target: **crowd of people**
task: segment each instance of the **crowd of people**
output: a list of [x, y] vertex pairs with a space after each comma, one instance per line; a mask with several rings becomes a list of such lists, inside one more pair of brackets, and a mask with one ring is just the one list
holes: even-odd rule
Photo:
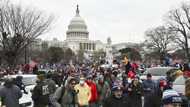
[[[33, 73], [37, 73], [38, 77], [35, 88], [31, 91], [32, 95], [33, 105], [35, 107], [188, 107], [188, 95], [186, 98], [182, 98], [176, 91], [172, 90], [172, 83], [169, 78], [164, 79], [156, 82], [152, 79], [152, 75], [148, 73], [147, 75], [147, 79], [143, 81], [139, 78], [140, 73], [139, 69], [139, 65], [135, 63], [131, 64], [128, 62], [122, 65], [115, 63], [111, 66], [107, 67], [100, 65], [88, 65], [82, 64], [81, 66], [67, 65], [64, 69], [55, 71], [46, 72], [41, 74], [36, 71]], [[15, 80], [7, 79], [4, 84], [0, 89], [0, 94], [2, 105], [5, 105], [7, 107], [19, 107], [18, 99], [22, 96], [21, 89], [25, 94], [29, 94], [25, 90], [25, 88], [22, 82], [22, 77], [18, 76]], [[185, 64], [183, 70], [188, 77], [190, 71]]]

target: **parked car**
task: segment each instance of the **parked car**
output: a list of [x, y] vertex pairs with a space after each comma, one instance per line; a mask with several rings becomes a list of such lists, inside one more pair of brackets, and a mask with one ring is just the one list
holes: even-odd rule
[[11, 75], [3, 77], [5, 78], [13, 78], [13, 79], [17, 77], [18, 76], [22, 76], [23, 78], [23, 80], [22, 80], [25, 86], [25, 88], [27, 92], [27, 93], [26, 95], [23, 91], [23, 96], [19, 99], [19, 103], [21, 107], [33, 107], [33, 102], [31, 97], [32, 95], [31, 90], [33, 90], [34, 86], [35, 88], [37, 77], [37, 75], [28, 74], [24, 74], [22, 75]]
[[153, 67], [151, 68], [147, 68], [144, 73], [140, 76], [140, 78], [142, 81], [146, 79], [146, 75], [149, 73], [152, 74], [152, 79], [156, 81], [160, 79], [161, 78], [166, 78], [167, 74], [167, 73], [172, 77], [174, 77], [176, 71], [177, 73], [178, 69], [174, 67]]

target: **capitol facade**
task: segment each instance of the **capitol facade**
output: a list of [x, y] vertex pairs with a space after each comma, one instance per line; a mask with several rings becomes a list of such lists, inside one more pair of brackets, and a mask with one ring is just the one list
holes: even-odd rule
[[97, 41], [89, 40], [89, 33], [87, 27], [87, 26], [84, 20], [80, 15], [79, 7], [77, 4], [76, 14], [72, 19], [70, 22], [69, 26], [68, 24], [68, 29], [66, 33], [66, 40], [64, 42], [66, 47], [70, 48], [71, 49], [76, 53], [78, 52], [76, 51], [83, 50], [85, 52], [90, 53], [94, 51], [97, 51], [101, 49], [105, 50], [105, 43], [104, 45], [101, 41]]

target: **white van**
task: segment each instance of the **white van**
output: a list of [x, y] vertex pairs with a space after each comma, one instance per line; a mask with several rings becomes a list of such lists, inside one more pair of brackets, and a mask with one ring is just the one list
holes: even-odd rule
[[18, 76], [22, 76], [23, 78], [23, 80], [22, 80], [24, 84], [26, 87], [25, 88], [28, 94], [25, 94], [23, 91], [23, 95], [22, 98], [19, 99], [19, 103], [21, 106], [22, 107], [33, 107], [33, 102], [31, 97], [32, 95], [31, 90], [33, 90], [34, 86], [35, 88], [37, 77], [37, 75], [29, 74], [23, 74], [21, 75], [10, 75], [3, 77], [6, 78], [16, 78]]

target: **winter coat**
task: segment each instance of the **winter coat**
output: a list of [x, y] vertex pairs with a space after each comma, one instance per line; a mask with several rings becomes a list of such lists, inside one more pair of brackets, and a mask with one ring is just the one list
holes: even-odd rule
[[102, 83], [102, 84], [98, 82], [97, 84], [98, 98], [98, 102], [99, 104], [103, 104], [103, 100], [104, 100], [110, 96], [111, 92], [109, 84], [106, 82]]
[[129, 97], [131, 101], [132, 105], [132, 107], [142, 107], [142, 101], [141, 97], [143, 96], [143, 89], [141, 84], [140, 83], [136, 86], [132, 84], [129, 85], [129, 87], [131, 90], [129, 92]]
[[153, 106], [154, 104], [155, 93], [157, 86], [156, 88], [156, 83], [152, 80], [145, 80], [144, 82], [143, 80], [143, 84], [144, 96], [144, 107], [155, 107]]
[[154, 107], [161, 107], [162, 101], [163, 90], [159, 89], [161, 88], [159, 86], [155, 94], [155, 95], [151, 98], [155, 100], [152, 101]]
[[4, 86], [1, 88], [0, 89], [0, 96], [3, 101], [2, 103], [7, 107], [20, 107], [19, 104], [19, 100], [22, 96], [22, 92], [21, 92], [20, 88], [15, 85], [11, 86], [13, 87], [8, 88]]
[[126, 63], [125, 68], [126, 75], [127, 73], [128, 75], [129, 70], [131, 69], [131, 65], [130, 62]]
[[105, 100], [103, 104], [103, 107], [132, 107], [132, 105], [128, 97], [123, 96], [120, 98], [119, 99], [117, 98], [113, 95], [111, 96], [106, 99]]
[[[63, 90], [63, 87], [59, 87], [55, 92], [53, 97], [55, 100], [55, 107], [74, 107], [75, 104], [75, 107], [79, 107], [76, 105], [78, 104], [78, 100], [77, 93], [73, 90], [66, 88]], [[61, 101], [61, 105], [58, 101], [59, 100], [62, 95]]]
[[48, 83], [44, 81], [39, 81], [35, 87], [34, 88], [32, 94], [32, 99], [34, 102], [34, 107], [46, 107], [49, 103], [49, 93], [50, 95], [48, 87]]
[[96, 102], [98, 98], [97, 89], [96, 84], [94, 82], [90, 82], [86, 81], [87, 84], [90, 88], [91, 94], [90, 101], [88, 102], [92, 103]]
[[89, 101], [91, 97], [91, 91], [87, 84], [86, 83], [82, 86], [79, 84], [78, 83], [75, 87], [75, 91], [76, 89], [79, 93], [77, 95], [79, 99], [78, 100], [80, 106], [85, 106], [89, 105]]
[[54, 94], [56, 90], [56, 86], [55, 82], [51, 79], [47, 79], [44, 81], [46, 81], [48, 85], [49, 95], [49, 106], [52, 107], [54, 104], [55, 106], [55, 100], [53, 98]]
[[54, 80], [56, 84], [60, 87], [62, 84], [63, 80], [63, 76], [61, 74], [55, 73], [52, 78], [52, 80]]
[[56, 82], [55, 84], [54, 80], [50, 79], [46, 79], [46, 81], [48, 84], [49, 93], [52, 94], [55, 92], [56, 88]]
[[16, 85], [22, 90], [24, 86], [23, 81], [22, 83], [22, 78], [21, 77], [17, 77], [14, 82], [15, 84]]
[[133, 71], [129, 71], [127, 77], [131, 79], [133, 79], [135, 77], [135, 73]]
[[144, 96], [146, 96], [144, 97], [154, 95], [155, 92], [157, 87], [155, 82], [152, 80], [144, 80], [142, 84], [144, 92]]

